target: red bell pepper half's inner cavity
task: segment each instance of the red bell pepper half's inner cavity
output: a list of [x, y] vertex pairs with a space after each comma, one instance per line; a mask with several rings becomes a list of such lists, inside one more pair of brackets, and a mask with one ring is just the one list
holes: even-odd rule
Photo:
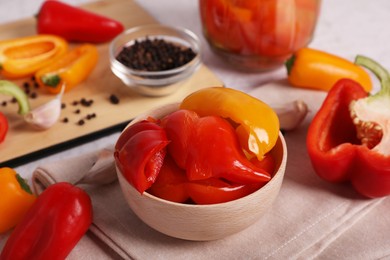
[[168, 139], [172, 142], [168, 146], [169, 152], [177, 164], [181, 167], [186, 170], [187, 177], [190, 181], [207, 179], [212, 177], [219, 178], [223, 178], [229, 181], [241, 184], [248, 184], [269, 181], [271, 177], [269, 173], [251, 163], [245, 156], [240, 145], [234, 129], [226, 120], [218, 116], [211, 116], [199, 117], [196, 113], [186, 110], [179, 110], [167, 116], [162, 121], [162, 126], [165, 128]]
[[313, 119], [308, 130], [307, 139], [307, 149], [313, 166], [317, 174], [324, 179], [333, 182], [338, 182], [347, 180], [352, 170], [351, 166], [355, 158], [355, 146], [361, 144], [356, 135], [356, 129], [350, 116], [349, 105], [352, 101], [367, 96], [367, 92], [357, 83], [351, 80], [343, 79], [336, 83], [329, 92], [321, 107]]
[[[128, 138], [125, 143], [120, 139], [116, 145], [117, 148], [114, 155], [118, 166], [129, 183], [142, 194], [146, 190], [154, 183], [161, 168], [166, 154], [166, 150], [165, 148], [169, 142], [166, 136], [164, 129], [158, 126], [156, 129], [147, 129], [150, 125], [143, 122], [138, 122], [126, 128], [125, 134]], [[146, 126], [144, 130], [142, 130], [142, 126]], [[133, 132], [133, 135], [128, 134]]]

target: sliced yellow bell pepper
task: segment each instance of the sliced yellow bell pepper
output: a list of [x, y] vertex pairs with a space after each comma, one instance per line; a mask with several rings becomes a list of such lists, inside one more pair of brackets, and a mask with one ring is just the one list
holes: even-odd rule
[[97, 46], [90, 44], [84, 44], [75, 48], [54, 60], [49, 66], [43, 68], [36, 72], [35, 77], [39, 85], [43, 87], [51, 93], [59, 93], [63, 85], [65, 86], [65, 91], [68, 91], [78, 84], [85, 80], [95, 67], [98, 61], [98, 56]]
[[253, 156], [254, 155], [261, 161], [265, 154], [273, 148], [277, 141], [280, 127], [278, 116], [272, 108], [263, 102], [243, 92], [230, 88], [212, 87], [200, 90], [193, 93], [186, 97], [181, 103], [180, 108], [194, 111], [201, 116], [216, 115], [233, 120], [237, 125], [236, 131], [244, 151]]
[[9, 230], [19, 223], [26, 213], [36, 200], [36, 196], [32, 194], [29, 187], [25, 181], [12, 169], [7, 167], [3, 167], [5, 168], [0, 168], [0, 189], [1, 193], [0, 200], [0, 233], [3, 233]]
[[49, 64], [54, 59], [66, 52], [69, 44], [63, 38], [52, 35], [33, 35], [35, 36], [22, 37], [8, 40], [0, 41], [0, 66], [2, 75], [6, 78], [11, 79], [21, 78], [32, 75], [39, 69]]

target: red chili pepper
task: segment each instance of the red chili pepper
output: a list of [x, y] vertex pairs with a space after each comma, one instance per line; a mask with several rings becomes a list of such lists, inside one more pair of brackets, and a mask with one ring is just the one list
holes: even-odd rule
[[122, 135], [122, 138], [118, 139], [114, 155], [118, 166], [121, 170], [127, 180], [131, 184], [141, 193], [142, 193], [152, 185], [155, 181], [162, 165], [166, 152], [165, 148], [169, 142], [166, 136], [164, 129], [154, 123], [145, 120], [135, 123], [127, 128]]
[[8, 131], [9, 125], [8, 126], [8, 121], [6, 117], [3, 113], [0, 112], [0, 143], [4, 141], [5, 138]]
[[41, 194], [22, 220], [13, 231], [4, 247], [0, 257], [1, 260], [28, 259], [65, 259], [74, 247], [86, 232], [92, 221], [92, 207], [90, 198], [86, 192], [79, 188], [68, 183], [58, 183], [50, 186]]
[[357, 137], [357, 131], [350, 114], [349, 107], [352, 101], [367, 97], [368, 93], [357, 82], [347, 79], [342, 79], [335, 84], [329, 92], [322, 106], [313, 119], [309, 128], [307, 136], [307, 149], [314, 168], [317, 174], [324, 179], [331, 182], [340, 182], [350, 180], [357, 191], [366, 196], [371, 197], [378, 197], [385, 196], [390, 194], [390, 157], [379, 153], [361, 144], [361, 142]]
[[118, 21], [80, 8], [69, 5], [59, 1], [51, 0], [47, 0], [42, 5], [38, 15], [37, 28], [37, 32], [40, 34], [52, 34], [60, 36], [70, 41], [98, 43], [108, 42], [124, 30], [123, 25]]
[[223, 178], [232, 182], [244, 184], [266, 182], [270, 180], [270, 174], [263, 169], [257, 167], [248, 161], [243, 152], [234, 129], [226, 120], [218, 116], [211, 116], [199, 117], [195, 112], [187, 110], [178, 110], [162, 119], [162, 126], [165, 128], [168, 138], [172, 142], [168, 147], [169, 152], [179, 167], [185, 169], [187, 176], [190, 181], [212, 178]]

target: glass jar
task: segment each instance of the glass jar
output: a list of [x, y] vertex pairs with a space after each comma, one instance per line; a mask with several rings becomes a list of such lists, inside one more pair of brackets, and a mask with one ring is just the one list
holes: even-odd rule
[[214, 52], [226, 59], [239, 68], [262, 71], [274, 69], [279, 67], [297, 50], [305, 46], [311, 41], [319, 13], [321, 0], [199, 0], [200, 13], [204, 35]]

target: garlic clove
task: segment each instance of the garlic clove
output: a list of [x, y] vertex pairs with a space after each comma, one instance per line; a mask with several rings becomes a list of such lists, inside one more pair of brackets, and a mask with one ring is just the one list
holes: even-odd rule
[[271, 106], [277, 114], [280, 122], [280, 128], [283, 130], [288, 131], [292, 131], [295, 129], [302, 123], [306, 116], [309, 111], [307, 104], [304, 101], [300, 100], [296, 100], [291, 102], [279, 105], [271, 105]]
[[62, 97], [64, 92], [65, 86], [62, 86], [61, 92], [53, 99], [46, 103], [40, 106], [35, 108], [25, 115], [24, 119], [28, 123], [39, 129], [43, 130], [48, 129], [54, 125], [59, 119], [61, 114], [61, 105]]

